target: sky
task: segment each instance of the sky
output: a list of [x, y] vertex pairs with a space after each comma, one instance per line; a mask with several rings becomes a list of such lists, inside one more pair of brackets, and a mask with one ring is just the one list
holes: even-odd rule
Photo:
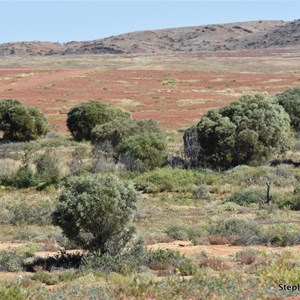
[[20, 41], [43, 41], [62, 42], [91, 40], [134, 31], [203, 25], [221, 23], [258, 20], [283, 20], [290, 21], [300, 18], [300, 1], [273, 1], [269, 0], [259, 1], [252, 0], [220, 1], [203, 1], [199, 0], [189, 1], [154, 0], [150, 1], [98, 1], [12, 1], [0, 1], [0, 43]]

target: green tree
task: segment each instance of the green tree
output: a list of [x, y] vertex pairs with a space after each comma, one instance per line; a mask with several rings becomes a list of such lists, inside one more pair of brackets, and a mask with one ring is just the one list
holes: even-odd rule
[[109, 142], [113, 148], [114, 148], [127, 138], [134, 135], [146, 133], [159, 133], [162, 131], [156, 121], [152, 120], [137, 120], [130, 118], [117, 118], [105, 124], [95, 126], [91, 133], [91, 139], [92, 143], [102, 145], [107, 142]]
[[101, 125], [109, 122], [117, 118], [130, 118], [130, 114], [120, 109], [116, 108], [109, 104], [105, 104], [94, 101], [89, 101], [81, 104], [72, 108], [68, 113], [67, 122], [67, 126], [75, 140], [81, 141], [82, 140], [91, 140], [91, 132], [93, 128], [97, 125]]
[[[201, 166], [208, 167], [226, 169], [238, 165], [244, 164], [257, 165], [266, 162], [272, 156], [283, 152], [289, 147], [291, 134], [290, 129], [290, 120], [288, 115], [280, 105], [276, 104], [276, 100], [261, 94], [254, 95], [245, 95], [238, 101], [232, 103], [226, 107], [209, 111], [200, 121], [197, 126], [187, 130], [184, 136], [185, 152], [187, 156]], [[195, 152], [199, 158], [195, 160]], [[191, 151], [192, 148], [198, 151]]]
[[298, 87], [296, 88], [291, 88], [284, 92], [276, 95], [278, 102], [285, 110], [289, 115], [291, 120], [291, 124], [296, 131], [300, 131], [300, 88]]
[[120, 162], [125, 164], [129, 170], [136, 171], [145, 171], [153, 169], [161, 166], [166, 162], [167, 154], [167, 146], [164, 134], [150, 133], [143, 133], [145, 134], [135, 135], [130, 137], [124, 140], [118, 147], [118, 153], [120, 157]]
[[34, 140], [38, 138], [39, 136], [44, 135], [49, 131], [49, 125], [46, 118], [37, 108], [27, 107], [17, 100], [2, 100], [0, 103], [0, 130], [4, 132], [3, 139], [11, 141], [25, 141]]
[[131, 239], [134, 230], [127, 226], [136, 208], [137, 194], [130, 182], [120, 180], [117, 176], [111, 175], [87, 175], [79, 177], [72, 177], [66, 182], [63, 190], [58, 200], [57, 207], [53, 214], [53, 224], [61, 227], [66, 237], [75, 242], [84, 249], [96, 254], [115, 253], [122, 250]]

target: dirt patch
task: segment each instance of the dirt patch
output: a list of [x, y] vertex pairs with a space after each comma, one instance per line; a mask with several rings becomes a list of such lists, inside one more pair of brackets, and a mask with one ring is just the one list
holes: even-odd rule
[[263, 251], [272, 252], [280, 252], [287, 249], [293, 249], [300, 250], [300, 246], [295, 246], [287, 248], [285, 247], [280, 247], [254, 246], [240, 246], [220, 245], [198, 245], [194, 246], [188, 241], [176, 241], [169, 243], [159, 243], [147, 246], [150, 249], [157, 249], [159, 248], [177, 250], [181, 252], [179, 253], [186, 255], [190, 255], [198, 253], [204, 251], [214, 256], [229, 256], [241, 251], [249, 248]]

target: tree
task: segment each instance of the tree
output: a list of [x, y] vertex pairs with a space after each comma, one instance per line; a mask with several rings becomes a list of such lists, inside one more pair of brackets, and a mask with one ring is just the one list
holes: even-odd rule
[[101, 255], [118, 251], [124, 248], [131, 238], [133, 233], [133, 229], [127, 226], [136, 207], [137, 197], [137, 193], [130, 182], [122, 181], [117, 177], [113, 175], [87, 175], [79, 177], [71, 177], [65, 184], [63, 191], [59, 197], [57, 206], [53, 214], [53, 224], [61, 227], [66, 237], [75, 242], [84, 249]]
[[79, 141], [84, 140], [91, 140], [91, 132], [93, 128], [97, 125], [101, 125], [109, 122], [117, 118], [130, 118], [130, 114], [120, 109], [116, 108], [109, 104], [105, 104], [94, 101], [89, 101], [81, 104], [72, 108], [68, 113], [67, 122], [67, 126], [75, 140]]
[[4, 132], [3, 139], [15, 142], [18, 141], [25, 141], [34, 140], [38, 138], [39, 136], [44, 135], [49, 131], [49, 125], [45, 116], [36, 108], [28, 107], [24, 105], [18, 100], [6, 100], [2, 100], [0, 103], [0, 130]]
[[[184, 134], [185, 152], [195, 167], [196, 164], [206, 167], [225, 169], [238, 165], [243, 164], [257, 165], [267, 161], [272, 156], [283, 152], [290, 146], [290, 120], [288, 115], [280, 105], [276, 104], [276, 100], [261, 94], [254, 95], [245, 95], [238, 101], [232, 103], [227, 107], [211, 110], [200, 120], [196, 127], [189, 128]], [[198, 155], [197, 160], [194, 155]]]
[[155, 133], [143, 133], [145, 134], [135, 135], [130, 137], [124, 140], [118, 147], [118, 153], [120, 157], [120, 162], [125, 164], [129, 170], [136, 171], [145, 171], [153, 169], [161, 166], [166, 162], [167, 152], [167, 147], [164, 135]]
[[108, 142], [110, 143], [113, 148], [115, 148], [123, 141], [127, 138], [134, 135], [146, 133], [161, 133], [159, 126], [156, 121], [152, 120], [137, 120], [130, 118], [117, 118], [105, 124], [95, 126], [91, 133], [91, 139], [92, 143], [96, 144], [103, 145]]
[[285, 110], [289, 115], [291, 120], [291, 124], [296, 131], [300, 131], [300, 88], [291, 88], [286, 91], [282, 93], [276, 95], [278, 102]]

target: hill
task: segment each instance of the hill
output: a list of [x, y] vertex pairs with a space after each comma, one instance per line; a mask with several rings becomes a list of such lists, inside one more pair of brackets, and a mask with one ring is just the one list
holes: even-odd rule
[[295, 47], [300, 46], [300, 20], [296, 20], [291, 22], [279, 21], [258, 21], [208, 25], [157, 30], [133, 32], [91, 41], [61, 43], [43, 42], [20, 42], [0, 44], [0, 56], [33, 56], [56, 55], [87, 54], [149, 54], [153, 53], [158, 54], [182, 52], [216, 51], [223, 50], [245, 50], [290, 47]]

